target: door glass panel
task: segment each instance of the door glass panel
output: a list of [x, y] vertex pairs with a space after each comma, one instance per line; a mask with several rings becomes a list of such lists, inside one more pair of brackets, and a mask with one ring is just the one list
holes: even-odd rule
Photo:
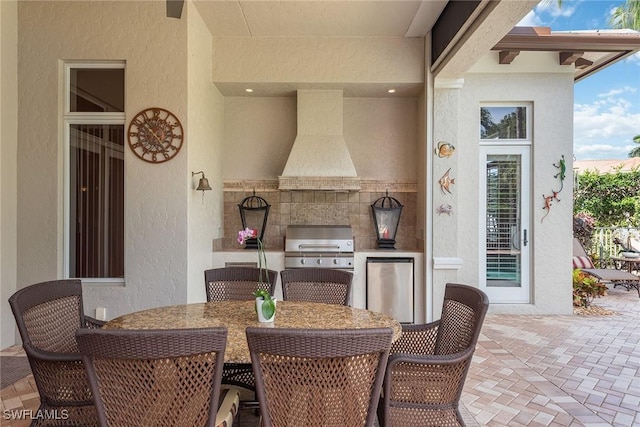
[[520, 241], [521, 217], [521, 166], [522, 160], [520, 155], [506, 154], [499, 155], [491, 154], [487, 156], [486, 167], [486, 287], [520, 287], [522, 283], [522, 263]]
[[95, 278], [124, 277], [124, 129], [123, 125], [82, 124], [70, 126], [70, 180], [71, 184], [70, 203], [74, 220], [70, 225], [69, 247], [69, 277]]

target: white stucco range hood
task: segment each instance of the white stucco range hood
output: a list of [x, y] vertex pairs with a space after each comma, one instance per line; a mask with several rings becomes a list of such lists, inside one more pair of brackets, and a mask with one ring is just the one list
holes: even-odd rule
[[297, 135], [282, 174], [279, 178], [279, 190], [317, 190], [356, 191], [360, 190], [360, 182], [343, 136], [343, 90], [297, 90]]

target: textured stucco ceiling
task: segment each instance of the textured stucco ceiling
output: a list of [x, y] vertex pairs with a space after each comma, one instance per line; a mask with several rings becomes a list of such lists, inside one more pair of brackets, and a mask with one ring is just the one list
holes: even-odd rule
[[214, 37], [314, 37], [323, 36], [346, 37], [422, 37], [428, 32], [448, 0], [430, 0], [425, 1], [407, 0], [375, 1], [368, 0], [342, 1], [269, 1], [229, 1], [195, 0], [194, 2], [210, 31]]
[[[433, 27], [449, 0], [340, 0], [336, 1], [316, 0], [287, 1], [271, 0], [252, 1], [194, 0], [195, 5], [214, 39], [214, 50], [217, 60], [213, 78], [224, 96], [247, 96], [243, 89], [250, 87], [261, 96], [290, 96], [298, 89], [343, 89], [346, 96], [417, 96], [424, 89], [424, 50], [418, 51], [419, 65], [403, 62], [385, 54], [386, 46], [395, 43], [398, 47], [394, 53], [407, 50], [407, 39], [422, 39]], [[475, 14], [467, 19], [464, 27], [439, 65], [437, 72], [445, 76], [459, 77], [499, 40], [535, 5], [537, 0], [501, 1], [481, 0]], [[419, 79], [406, 79], [404, 75], [390, 76], [388, 70], [390, 63], [403, 70], [410, 69], [421, 74]], [[302, 77], [292, 74], [306, 66], [312, 69]], [[316, 78], [317, 70], [335, 70], [332, 75], [322, 75]], [[489, 15], [495, 15], [488, 25], [483, 24]], [[397, 89], [394, 95], [387, 94], [387, 88]], [[248, 67], [252, 73], [250, 77], [238, 75], [247, 72]], [[293, 49], [283, 51], [281, 47], [294, 45]], [[374, 47], [370, 44], [373, 39], [381, 41]], [[350, 47], [361, 45], [360, 52]], [[340, 48], [331, 50], [337, 42]], [[309, 57], [309, 52], [316, 52], [315, 56]], [[341, 75], [350, 70], [351, 74]]]

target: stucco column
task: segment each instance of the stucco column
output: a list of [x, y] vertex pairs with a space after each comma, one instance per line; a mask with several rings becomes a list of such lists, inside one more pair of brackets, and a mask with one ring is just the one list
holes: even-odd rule
[[0, 1], [0, 95], [0, 170], [0, 186], [2, 197], [0, 201], [0, 301], [0, 348], [3, 349], [16, 343], [16, 332], [15, 321], [7, 300], [17, 289], [17, 259], [16, 255], [17, 241], [17, 116], [18, 109], [17, 96], [18, 37], [17, 14], [18, 7], [16, 1]]
[[[456, 281], [457, 271], [463, 263], [458, 254], [458, 223], [460, 216], [457, 185], [460, 173], [459, 166], [460, 146], [459, 135], [460, 115], [459, 111], [460, 103], [460, 91], [464, 79], [436, 79], [434, 86], [434, 107], [433, 144], [434, 150], [430, 155], [434, 156], [431, 176], [433, 197], [433, 212], [426, 213], [433, 216], [433, 297], [434, 319], [439, 318], [446, 283]], [[451, 144], [455, 149], [452, 154], [445, 148], [438, 150], [438, 145]]]

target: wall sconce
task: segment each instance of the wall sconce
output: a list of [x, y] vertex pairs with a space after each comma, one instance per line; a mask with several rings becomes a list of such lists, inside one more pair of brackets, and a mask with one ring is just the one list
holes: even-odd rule
[[196, 191], [202, 191], [202, 196], [204, 201], [204, 191], [208, 191], [212, 189], [209, 184], [208, 180], [205, 176], [203, 171], [198, 171], [200, 172], [192, 172], [192, 177], [199, 174], [202, 174], [202, 178], [199, 179], [199, 182]]

